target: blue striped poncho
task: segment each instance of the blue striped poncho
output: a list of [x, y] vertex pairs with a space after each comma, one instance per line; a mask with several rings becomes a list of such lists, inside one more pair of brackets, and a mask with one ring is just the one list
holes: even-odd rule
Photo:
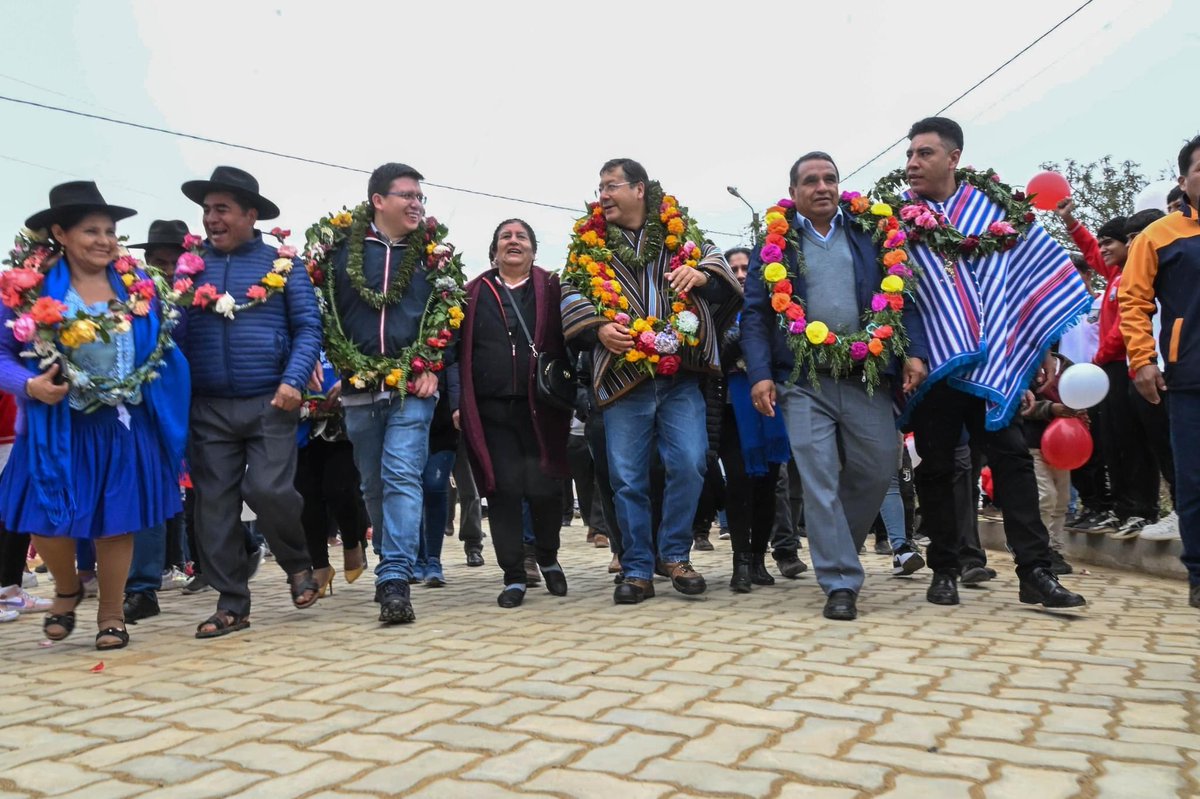
[[[1044, 354], [1090, 307], [1092, 299], [1064, 249], [1036, 222], [1011, 250], [980, 257], [960, 257], [948, 269], [946, 261], [923, 244], [911, 244], [910, 254], [921, 269], [915, 299], [926, 328], [930, 356], [929, 377], [905, 410], [906, 418], [927, 389], [943, 378], [953, 387], [986, 400], [986, 428], [1000, 430], [1009, 423]], [[1006, 213], [981, 191], [962, 182], [953, 195], [941, 204], [906, 191], [904, 199], [918, 199], [944, 214], [964, 236], [981, 236], [993, 222], [1004, 220]]]

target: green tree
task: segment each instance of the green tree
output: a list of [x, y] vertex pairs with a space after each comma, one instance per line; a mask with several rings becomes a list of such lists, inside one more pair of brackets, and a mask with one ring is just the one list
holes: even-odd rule
[[[1151, 181], [1141, 172], [1141, 164], [1128, 159], [1114, 164], [1112, 155], [1107, 155], [1097, 161], [1082, 163], [1073, 159], [1066, 159], [1063, 163], [1047, 162], [1041, 164], [1041, 169], [1058, 172], [1064, 176], [1071, 187], [1076, 204], [1075, 217], [1094, 233], [1101, 225], [1118, 215], [1128, 216], [1133, 213], [1135, 198]], [[1040, 220], [1048, 232], [1068, 249], [1076, 249], [1073, 241], [1059, 218], [1052, 212], [1039, 212]]]

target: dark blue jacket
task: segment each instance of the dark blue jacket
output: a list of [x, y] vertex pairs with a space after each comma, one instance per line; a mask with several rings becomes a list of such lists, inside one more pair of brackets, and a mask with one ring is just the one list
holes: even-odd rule
[[[769, 379], [782, 383], [788, 379], [794, 366], [794, 358], [787, 344], [786, 331], [781, 325], [779, 316], [770, 305], [770, 292], [762, 277], [762, 263], [757, 247], [752, 254], [745, 286], [745, 305], [741, 319], [741, 343], [750, 384]], [[852, 255], [860, 309], [868, 309], [873, 295], [878, 292], [883, 275], [879, 262], [879, 252], [871, 236], [858, 227], [843, 208], [843, 219], [838, 223], [843, 225]], [[908, 356], [929, 359], [923, 323], [912, 298], [906, 298], [901, 320], [909, 341]], [[794, 295], [802, 300], [806, 299], [806, 277], [797, 274], [795, 254], [790, 247], [786, 252], [785, 260]], [[899, 368], [892, 358], [880, 372], [893, 378], [899, 376]]]
[[[283, 382], [303, 392], [319, 355], [322, 333], [317, 298], [304, 265], [296, 259], [284, 291], [261, 304], [236, 314], [235, 320], [195, 307], [188, 309], [184, 350], [191, 368], [194, 397], [244, 398], [273, 394]], [[259, 284], [277, 258], [277, 250], [263, 241], [261, 233], [255, 230], [254, 238], [229, 253], [218, 252], [206, 242], [204, 248], [205, 271], [196, 277], [196, 284], [212, 283], [220, 295], [228, 291], [240, 303], [245, 303], [248, 288]]]
[[[363, 301], [352, 285], [346, 270], [349, 249], [347, 240], [334, 254], [331, 273], [327, 278], [334, 281], [333, 286], [337, 312], [343, 332], [363, 354], [370, 356], [397, 353], [412, 344], [419, 334], [421, 321], [433, 289], [423, 257], [415, 268], [410, 285], [398, 302], [377, 309]], [[363, 273], [366, 286], [376, 291], [384, 291], [385, 283], [393, 280], [407, 249], [403, 244], [391, 244], [369, 228], [364, 239], [363, 250]], [[446, 347], [444, 359], [448, 367], [455, 359], [455, 347]], [[359, 390], [345, 382], [343, 392], [349, 394], [365, 390], [379, 390], [378, 385]]]

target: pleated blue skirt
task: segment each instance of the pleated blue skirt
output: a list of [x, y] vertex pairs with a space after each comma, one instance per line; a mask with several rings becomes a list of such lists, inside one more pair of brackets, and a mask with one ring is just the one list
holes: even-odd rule
[[[160, 523], [178, 514], [181, 509], [177, 464], [166, 463], [150, 415], [142, 404], [125, 406], [130, 418], [128, 427], [120, 420], [117, 408], [105, 407], [88, 414], [71, 410], [71, 465], [75, 510], [64, 534], [72, 538], [89, 539], [134, 532]], [[3, 510], [3, 521], [9, 530], [40, 535], [53, 535], [56, 528], [37, 499], [32, 480], [28, 438], [18, 435], [6, 467], [0, 477], [0, 506]]]

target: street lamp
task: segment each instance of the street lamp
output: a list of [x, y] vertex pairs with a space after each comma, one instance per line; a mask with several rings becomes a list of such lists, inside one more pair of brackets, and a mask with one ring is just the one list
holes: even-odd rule
[[751, 230], [755, 246], [760, 245], [762, 237], [760, 226], [760, 219], [757, 211], [739, 192], [735, 186], [727, 186], [727, 191], [733, 196], [740, 200], [750, 209], [752, 216]]

